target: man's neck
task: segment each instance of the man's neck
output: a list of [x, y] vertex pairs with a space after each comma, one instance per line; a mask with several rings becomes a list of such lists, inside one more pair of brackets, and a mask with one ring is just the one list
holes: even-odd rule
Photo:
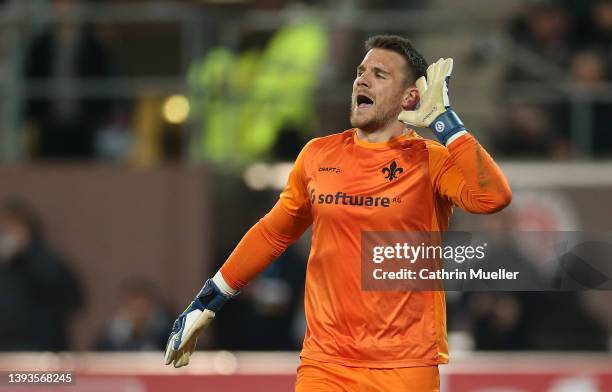
[[407, 134], [409, 130], [407, 127], [400, 123], [399, 124], [379, 130], [367, 132], [357, 128], [357, 136], [360, 140], [371, 143], [376, 143], [385, 142], [391, 139], [391, 138], [401, 136]]

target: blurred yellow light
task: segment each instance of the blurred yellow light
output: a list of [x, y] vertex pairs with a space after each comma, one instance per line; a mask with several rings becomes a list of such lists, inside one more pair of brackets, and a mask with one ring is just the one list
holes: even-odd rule
[[164, 103], [162, 109], [163, 116], [166, 121], [173, 124], [180, 124], [185, 122], [189, 116], [190, 108], [189, 101], [184, 95], [180, 95], [176, 94], [178, 95], [173, 95], [167, 98]]

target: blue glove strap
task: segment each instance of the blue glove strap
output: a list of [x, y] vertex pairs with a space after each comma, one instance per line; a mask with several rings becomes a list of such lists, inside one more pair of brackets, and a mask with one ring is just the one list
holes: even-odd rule
[[[200, 291], [197, 295], [195, 301], [199, 302], [203, 308], [208, 309], [216, 313], [231, 297], [225, 295], [221, 293], [219, 289], [212, 280], [213, 279], [208, 279]], [[196, 303], [196, 306], [200, 305]]]
[[459, 132], [466, 130], [465, 126], [454, 111], [449, 107], [445, 112], [441, 114], [431, 123], [429, 127], [434, 131], [434, 133], [440, 142], [445, 145], [449, 138], [453, 135]]

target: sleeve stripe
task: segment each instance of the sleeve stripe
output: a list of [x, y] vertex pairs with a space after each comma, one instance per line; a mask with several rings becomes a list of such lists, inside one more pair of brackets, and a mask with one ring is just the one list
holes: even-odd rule
[[465, 134], [467, 134], [467, 131], [465, 130], [458, 132], [450, 137], [449, 138], [446, 143], [447, 148], [452, 142], [456, 140], [460, 137]]
[[212, 279], [213, 281], [222, 293], [227, 296], [234, 296], [238, 291], [234, 289], [226, 282], [221, 273], [221, 271], [218, 271], [214, 276]]

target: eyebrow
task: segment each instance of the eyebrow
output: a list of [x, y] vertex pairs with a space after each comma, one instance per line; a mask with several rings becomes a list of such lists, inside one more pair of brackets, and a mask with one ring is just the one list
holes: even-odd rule
[[[372, 69], [375, 73], [382, 73], [387, 75], [391, 75], [391, 73], [379, 67], [375, 66], [373, 66]], [[361, 71], [365, 69], [366, 68], [364, 65], [360, 65], [357, 67], [357, 71]]]

